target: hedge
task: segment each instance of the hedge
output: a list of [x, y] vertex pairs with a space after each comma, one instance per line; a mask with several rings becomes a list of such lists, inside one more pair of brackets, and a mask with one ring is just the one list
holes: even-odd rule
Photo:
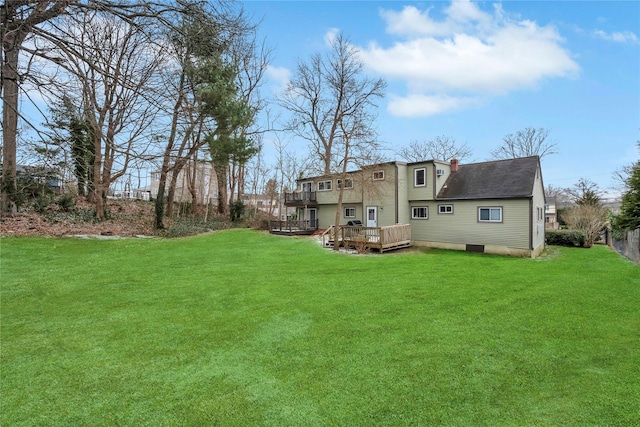
[[546, 230], [546, 240], [548, 245], [553, 245], [573, 247], [582, 247], [585, 245], [586, 239], [584, 232], [577, 230]]

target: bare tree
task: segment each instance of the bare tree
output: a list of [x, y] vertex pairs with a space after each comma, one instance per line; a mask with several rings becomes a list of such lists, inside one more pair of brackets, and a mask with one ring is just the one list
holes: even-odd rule
[[[640, 160], [627, 164], [623, 165], [622, 167], [614, 172], [613, 175], [614, 180], [619, 184], [613, 188], [620, 190], [623, 192], [627, 191], [629, 189], [628, 184], [628, 177], [634, 173], [634, 170], [640, 166]], [[640, 140], [635, 143], [640, 153]]]
[[507, 159], [534, 156], [539, 156], [541, 160], [546, 156], [557, 153], [557, 144], [547, 140], [550, 130], [543, 128], [535, 128], [529, 127], [514, 134], [509, 134], [504, 137], [502, 145], [491, 152], [494, 159]]
[[549, 184], [545, 189], [545, 195], [548, 197], [554, 197], [557, 207], [561, 207], [570, 204], [572, 200], [572, 196], [571, 196], [566, 188], [559, 187]]
[[[51, 52], [49, 48], [42, 49], [36, 41], [42, 36], [51, 36], [51, 24], [58, 18], [67, 14], [75, 15], [90, 11], [100, 11], [107, 12], [127, 22], [131, 22], [136, 16], [160, 17], [164, 11], [173, 9], [172, 4], [164, 2], [121, 2], [108, 0], [87, 2], [68, 0], [28, 1], [20, 0], [6, 0], [0, 7], [0, 38], [2, 42], [1, 84], [3, 118], [2, 122], [3, 138], [2, 212], [16, 212], [16, 206], [14, 202], [16, 188], [16, 164], [19, 111], [19, 93], [23, 84], [31, 79], [36, 86], [40, 84], [30, 71], [31, 59], [35, 57], [43, 58], [54, 63], [59, 62], [61, 58]], [[24, 53], [29, 56], [25, 66], [21, 66], [21, 57]], [[66, 39], [62, 38], [57, 41], [63, 44]]]
[[582, 231], [585, 235], [585, 247], [591, 247], [597, 239], [600, 233], [606, 225], [607, 211], [604, 207], [598, 205], [582, 204], [570, 208], [560, 215], [569, 228]]
[[151, 93], [150, 83], [163, 59], [161, 53], [154, 49], [148, 34], [141, 29], [145, 26], [138, 22], [126, 23], [108, 14], [90, 11], [63, 18], [53, 31], [40, 35], [51, 43], [51, 51], [60, 57], [59, 66], [72, 77], [68, 85], [82, 95], [76, 100], [91, 128], [93, 139], [93, 180], [92, 191], [89, 198], [96, 206], [96, 217], [100, 219], [105, 217], [105, 204], [110, 184], [124, 175], [135, 151], [134, 147], [149, 137], [151, 126], [158, 112], [158, 106], [145, 96]]
[[[361, 166], [375, 158], [378, 148], [374, 123], [376, 117], [372, 112], [376, 106], [376, 100], [382, 97], [387, 83], [381, 79], [372, 79], [364, 75], [364, 67], [357, 50], [341, 33], [330, 41], [330, 52], [325, 56], [318, 54], [312, 56], [309, 63], [300, 62], [293, 80], [289, 82], [287, 89], [281, 100], [281, 105], [292, 113], [291, 127], [298, 136], [308, 141], [314, 153], [322, 163], [325, 175], [336, 171], [344, 184], [347, 174], [347, 170], [350, 165]], [[335, 226], [338, 229], [345, 184], [339, 187]]]
[[293, 191], [296, 187], [297, 179], [301, 177], [305, 168], [303, 163], [295, 154], [287, 150], [287, 145], [278, 138], [275, 143], [275, 147], [277, 151], [277, 155], [275, 167], [275, 176], [278, 186], [278, 192], [279, 196], [278, 205], [279, 214], [281, 218], [287, 214], [282, 197], [287, 192]]
[[397, 151], [397, 155], [403, 160], [409, 162], [416, 162], [433, 159], [438, 160], [443, 160], [447, 161], [455, 158], [461, 161], [472, 156], [472, 149], [465, 143], [459, 144], [452, 138], [445, 136], [438, 136], [428, 141], [413, 141], [407, 146], [401, 148]]
[[[313, 55], [308, 63], [299, 62], [294, 78], [289, 82], [286, 91], [280, 99], [280, 104], [293, 115], [289, 126], [297, 136], [307, 141], [316, 158], [321, 161], [323, 173], [327, 174], [341, 169], [356, 156], [348, 150], [335, 149], [335, 144], [344, 144], [348, 140], [352, 144], [366, 140], [372, 143], [374, 131], [373, 122], [374, 117], [368, 112], [377, 106], [374, 102], [382, 96], [387, 84], [381, 79], [372, 79], [364, 75], [363, 64], [359, 58], [358, 51], [341, 33], [330, 41], [330, 52], [325, 56], [318, 54]], [[340, 152], [340, 157], [334, 158], [335, 152]]]
[[[232, 174], [230, 178], [231, 185], [230, 194], [234, 194], [234, 185], [237, 191], [237, 199], [241, 200], [245, 187], [247, 170], [246, 162], [254, 156], [258, 156], [257, 167], [262, 170], [262, 136], [265, 131], [262, 124], [258, 122], [257, 117], [266, 108], [267, 104], [261, 93], [261, 88], [264, 83], [264, 76], [271, 58], [272, 51], [264, 41], [259, 42], [253, 33], [250, 37], [236, 38], [230, 47], [230, 58], [237, 68], [236, 81], [240, 97], [250, 108], [251, 117], [247, 124], [237, 131], [239, 137], [252, 142], [247, 156], [239, 156], [234, 158], [231, 167]], [[254, 184], [259, 180], [264, 180], [266, 170], [257, 173], [263, 173], [263, 177], [258, 179], [256, 172], [252, 172]], [[257, 186], [253, 187], [252, 193], [257, 194]], [[262, 184], [258, 187], [263, 188]]]

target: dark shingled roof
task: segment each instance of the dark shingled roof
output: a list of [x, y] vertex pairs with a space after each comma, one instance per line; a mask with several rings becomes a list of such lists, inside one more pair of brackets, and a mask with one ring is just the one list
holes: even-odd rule
[[532, 197], [536, 173], [539, 163], [538, 156], [529, 157], [470, 164], [460, 164], [457, 172], [452, 172], [438, 195], [436, 199], [479, 199]]

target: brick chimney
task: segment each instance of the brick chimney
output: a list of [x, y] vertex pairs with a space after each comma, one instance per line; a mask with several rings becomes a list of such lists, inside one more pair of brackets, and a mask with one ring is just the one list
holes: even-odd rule
[[450, 164], [452, 174], [453, 172], [458, 172], [458, 161], [456, 158], [452, 158]]

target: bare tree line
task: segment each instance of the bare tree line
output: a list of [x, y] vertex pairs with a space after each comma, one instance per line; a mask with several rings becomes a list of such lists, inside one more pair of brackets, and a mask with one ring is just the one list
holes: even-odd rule
[[[219, 185], [219, 213], [226, 213], [234, 194], [241, 199], [244, 186], [245, 165], [260, 148], [260, 128], [255, 116], [266, 107], [259, 91], [271, 51], [255, 38], [255, 26], [245, 17], [240, 5], [229, 2], [178, 1], [174, 3], [92, 2], [53, 1], [49, 2], [8, 1], [2, 6], [3, 192], [3, 212], [16, 212], [16, 156], [18, 145], [19, 92], [37, 89], [55, 111], [51, 115], [66, 115], [65, 119], [41, 132], [40, 152], [50, 157], [62, 151], [67, 158], [78, 146], [67, 141], [91, 139], [82, 149], [90, 154], [90, 172], [83, 175], [90, 183], [79, 182], [78, 186], [96, 206], [96, 217], [104, 218], [106, 196], [111, 184], [125, 175], [131, 163], [146, 162], [161, 171], [161, 183], [156, 205], [156, 226], [161, 228], [163, 215], [171, 213], [176, 181], [181, 172], [186, 175], [195, 210], [198, 206], [196, 178], [200, 161], [214, 161]], [[81, 135], [77, 123], [83, 123], [91, 130]], [[80, 156], [75, 155], [76, 172]]]

